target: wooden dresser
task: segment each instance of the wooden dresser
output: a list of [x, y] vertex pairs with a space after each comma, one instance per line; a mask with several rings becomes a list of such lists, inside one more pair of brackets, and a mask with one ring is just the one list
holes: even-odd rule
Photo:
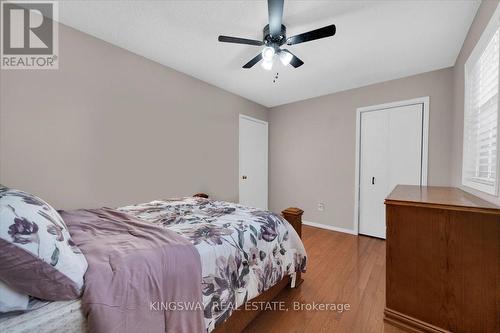
[[398, 185], [386, 199], [387, 238], [386, 243], [386, 301], [385, 318], [386, 322], [412, 332], [500, 332], [500, 208], [456, 188], [408, 186]]

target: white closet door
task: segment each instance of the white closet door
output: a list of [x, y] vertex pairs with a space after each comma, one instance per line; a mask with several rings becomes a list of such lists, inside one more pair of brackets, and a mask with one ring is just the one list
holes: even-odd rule
[[386, 196], [399, 184], [414, 185], [421, 185], [422, 161], [422, 137], [423, 119], [422, 115], [423, 109], [423, 104], [421, 104], [399, 107], [388, 110], [389, 120], [389, 141], [388, 186]]
[[361, 114], [360, 177], [359, 220], [359, 233], [385, 239], [386, 234], [385, 213], [385, 207], [384, 202], [385, 198], [397, 184], [416, 185], [421, 185], [422, 161], [422, 152], [423, 104], [416, 104], [380, 110], [365, 112]]
[[239, 202], [244, 205], [267, 210], [268, 206], [268, 123], [263, 121], [245, 116], [240, 116], [239, 129]]
[[359, 233], [379, 237], [385, 237], [385, 223], [380, 223], [385, 219], [384, 200], [387, 190], [387, 185], [388, 173], [387, 162], [389, 159], [388, 132], [388, 113], [381, 111], [363, 112], [361, 119], [361, 147], [360, 174]]

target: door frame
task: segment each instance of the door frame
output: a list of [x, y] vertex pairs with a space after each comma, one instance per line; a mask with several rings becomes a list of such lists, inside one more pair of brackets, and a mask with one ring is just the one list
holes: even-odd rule
[[242, 175], [241, 166], [241, 143], [240, 128], [242, 120], [246, 120], [256, 122], [265, 125], [266, 129], [266, 143], [267, 141], [266, 149], [267, 163], [266, 168], [267, 176], [268, 174], [267, 181], [267, 190], [266, 211], [269, 207], [269, 127], [268, 122], [263, 120], [242, 114], [239, 114], [238, 125], [238, 202], [240, 201], [241, 185], [241, 179]]
[[427, 185], [428, 171], [428, 145], [429, 123], [430, 101], [429, 96], [426, 96], [412, 99], [381, 104], [357, 108], [356, 117], [356, 136], [355, 159], [355, 181], [354, 216], [354, 231], [357, 236], [359, 233], [359, 212], [360, 190], [359, 177], [360, 179], [360, 167], [361, 151], [360, 147], [361, 133], [361, 115], [366, 112], [377, 111], [404, 106], [419, 104], [423, 104], [422, 153], [422, 164], [421, 181], [422, 185]]

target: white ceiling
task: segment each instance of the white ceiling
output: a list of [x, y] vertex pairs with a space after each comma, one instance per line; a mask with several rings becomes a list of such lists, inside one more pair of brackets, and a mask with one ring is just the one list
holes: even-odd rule
[[[309, 1], [285, 0], [283, 22], [287, 27], [287, 35], [290, 36], [334, 23], [338, 30], [334, 37], [287, 47], [306, 63], [300, 68], [284, 67], [277, 61], [271, 73], [257, 65], [249, 70], [241, 69], [242, 65], [260, 52], [260, 47], [217, 42], [218, 34], [257, 39], [262, 39], [262, 28], [267, 22], [267, 2], [254, 0], [240, 1], [80, 1], [68, 0], [61, 3], [59, 13], [61, 22], [162, 64], [269, 107], [446, 67], [453, 66], [480, 1]], [[277, 84], [272, 82], [275, 72], [280, 72]]]

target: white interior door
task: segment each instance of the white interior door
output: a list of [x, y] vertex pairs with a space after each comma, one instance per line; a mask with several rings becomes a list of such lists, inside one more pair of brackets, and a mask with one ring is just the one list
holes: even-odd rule
[[266, 210], [268, 209], [268, 123], [260, 120], [245, 116], [240, 115], [239, 126], [239, 200], [241, 204]]
[[385, 197], [388, 185], [384, 183], [388, 176], [387, 160], [389, 155], [388, 138], [388, 119], [386, 113], [378, 111], [369, 112], [363, 113], [361, 119], [361, 147], [360, 180], [360, 196], [359, 233], [379, 237], [385, 237], [384, 206], [383, 202]]
[[423, 122], [423, 104], [409, 105], [361, 113], [360, 138], [359, 213], [359, 233], [385, 239], [386, 233], [385, 212], [384, 199], [398, 184], [421, 185], [422, 177]]

